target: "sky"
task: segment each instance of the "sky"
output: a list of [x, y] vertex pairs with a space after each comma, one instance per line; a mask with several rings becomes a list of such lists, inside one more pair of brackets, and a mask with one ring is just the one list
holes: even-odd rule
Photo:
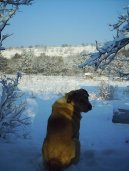
[[24, 46], [24, 47], [37, 45], [58, 46], [65, 44], [73, 45], [77, 45], [89, 43], [95, 43], [95, 40], [102, 42], [108, 41], [113, 39], [113, 35], [115, 35], [115, 32], [111, 31], [111, 27], [109, 27], [109, 24], [113, 24], [117, 22], [117, 17], [121, 14], [125, 13], [125, 10], [123, 8], [129, 5], [129, 0], [33, 0], [32, 6], [21, 6], [14, 17], [9, 21], [10, 25], [5, 28], [4, 33], [13, 34], [11, 37], [7, 38], [3, 44], [3, 46], [8, 47], [17, 47]]

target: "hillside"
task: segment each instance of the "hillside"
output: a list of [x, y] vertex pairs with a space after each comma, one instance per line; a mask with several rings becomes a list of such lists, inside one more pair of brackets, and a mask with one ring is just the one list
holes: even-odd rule
[[8, 74], [13, 74], [17, 72], [18, 71], [20, 71], [27, 74], [38, 74], [40, 73], [47, 76], [52, 75], [56, 76], [58, 75], [65, 76], [69, 76], [84, 75], [84, 73], [89, 72], [93, 73], [95, 76], [102, 75], [111, 76], [115, 77], [115, 76], [119, 77], [121, 76], [121, 72], [128, 72], [129, 58], [129, 48], [124, 49], [120, 51], [117, 55], [115, 60], [108, 66], [103, 71], [101, 70], [96, 71], [91, 67], [87, 67], [84, 69], [79, 69], [77, 66], [83, 62], [88, 54], [96, 50], [94, 45], [88, 44], [86, 45], [75, 46], [71, 46], [65, 45], [56, 47], [38, 46], [26, 48], [11, 48], [4, 51], [2, 51], [2, 55], [0, 58], [0, 72]]
[[[34, 74], [41, 73], [44, 75], [78, 75], [82, 74], [83, 70], [78, 69], [77, 65], [84, 60], [82, 56], [82, 54], [87, 54], [93, 51], [95, 51], [95, 46], [93, 45], [87, 45], [73, 46], [63, 45], [59, 47], [52, 47], [42, 46], [38, 47], [22, 48], [13, 48], [7, 49], [4, 51], [2, 51], [2, 54], [1, 61], [3, 61], [1, 64], [1, 71], [5, 73], [14, 73], [18, 70], [27, 74]], [[2, 65], [3, 62], [3, 67]]]

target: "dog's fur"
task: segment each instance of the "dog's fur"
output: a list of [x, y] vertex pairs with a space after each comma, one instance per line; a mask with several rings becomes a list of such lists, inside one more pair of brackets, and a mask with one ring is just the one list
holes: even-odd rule
[[52, 109], [52, 113], [49, 118], [48, 121], [47, 132], [46, 137], [44, 141], [42, 149], [43, 157], [44, 162], [47, 167], [49, 171], [59, 171], [68, 166], [72, 163], [78, 161], [79, 159], [80, 150], [79, 133], [80, 126], [81, 112], [87, 112], [92, 109], [92, 105], [90, 103], [88, 99], [88, 95], [87, 91], [83, 89], [79, 89], [79, 90], [72, 91], [68, 93], [64, 96], [59, 99], [53, 104]]

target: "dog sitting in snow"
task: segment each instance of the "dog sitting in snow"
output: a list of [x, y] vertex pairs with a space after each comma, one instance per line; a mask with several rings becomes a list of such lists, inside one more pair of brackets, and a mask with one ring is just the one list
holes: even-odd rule
[[89, 101], [88, 98], [89, 95], [87, 91], [83, 89], [79, 89], [79, 90], [72, 91], [68, 93], [64, 96], [60, 98], [53, 104], [52, 108], [52, 112], [48, 120], [47, 132], [46, 137], [43, 144], [42, 151], [44, 163], [46, 167], [47, 167], [49, 171], [60, 171], [64, 168], [68, 166], [72, 163], [77, 162], [79, 159], [80, 150], [79, 133], [81, 116], [81, 112], [87, 112], [92, 109], [92, 106]]

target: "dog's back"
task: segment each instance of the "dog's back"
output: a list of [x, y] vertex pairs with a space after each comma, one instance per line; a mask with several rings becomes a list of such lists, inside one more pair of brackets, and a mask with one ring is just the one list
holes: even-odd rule
[[44, 141], [43, 148], [43, 153], [44, 159], [46, 162], [50, 171], [60, 171], [60, 169], [68, 165], [75, 156], [75, 143], [73, 140], [73, 121], [71, 116], [70, 116], [73, 112], [73, 108], [71, 105], [67, 105], [66, 106], [65, 101], [63, 98], [53, 104], [52, 113], [49, 118], [48, 121], [47, 133], [46, 137]]

